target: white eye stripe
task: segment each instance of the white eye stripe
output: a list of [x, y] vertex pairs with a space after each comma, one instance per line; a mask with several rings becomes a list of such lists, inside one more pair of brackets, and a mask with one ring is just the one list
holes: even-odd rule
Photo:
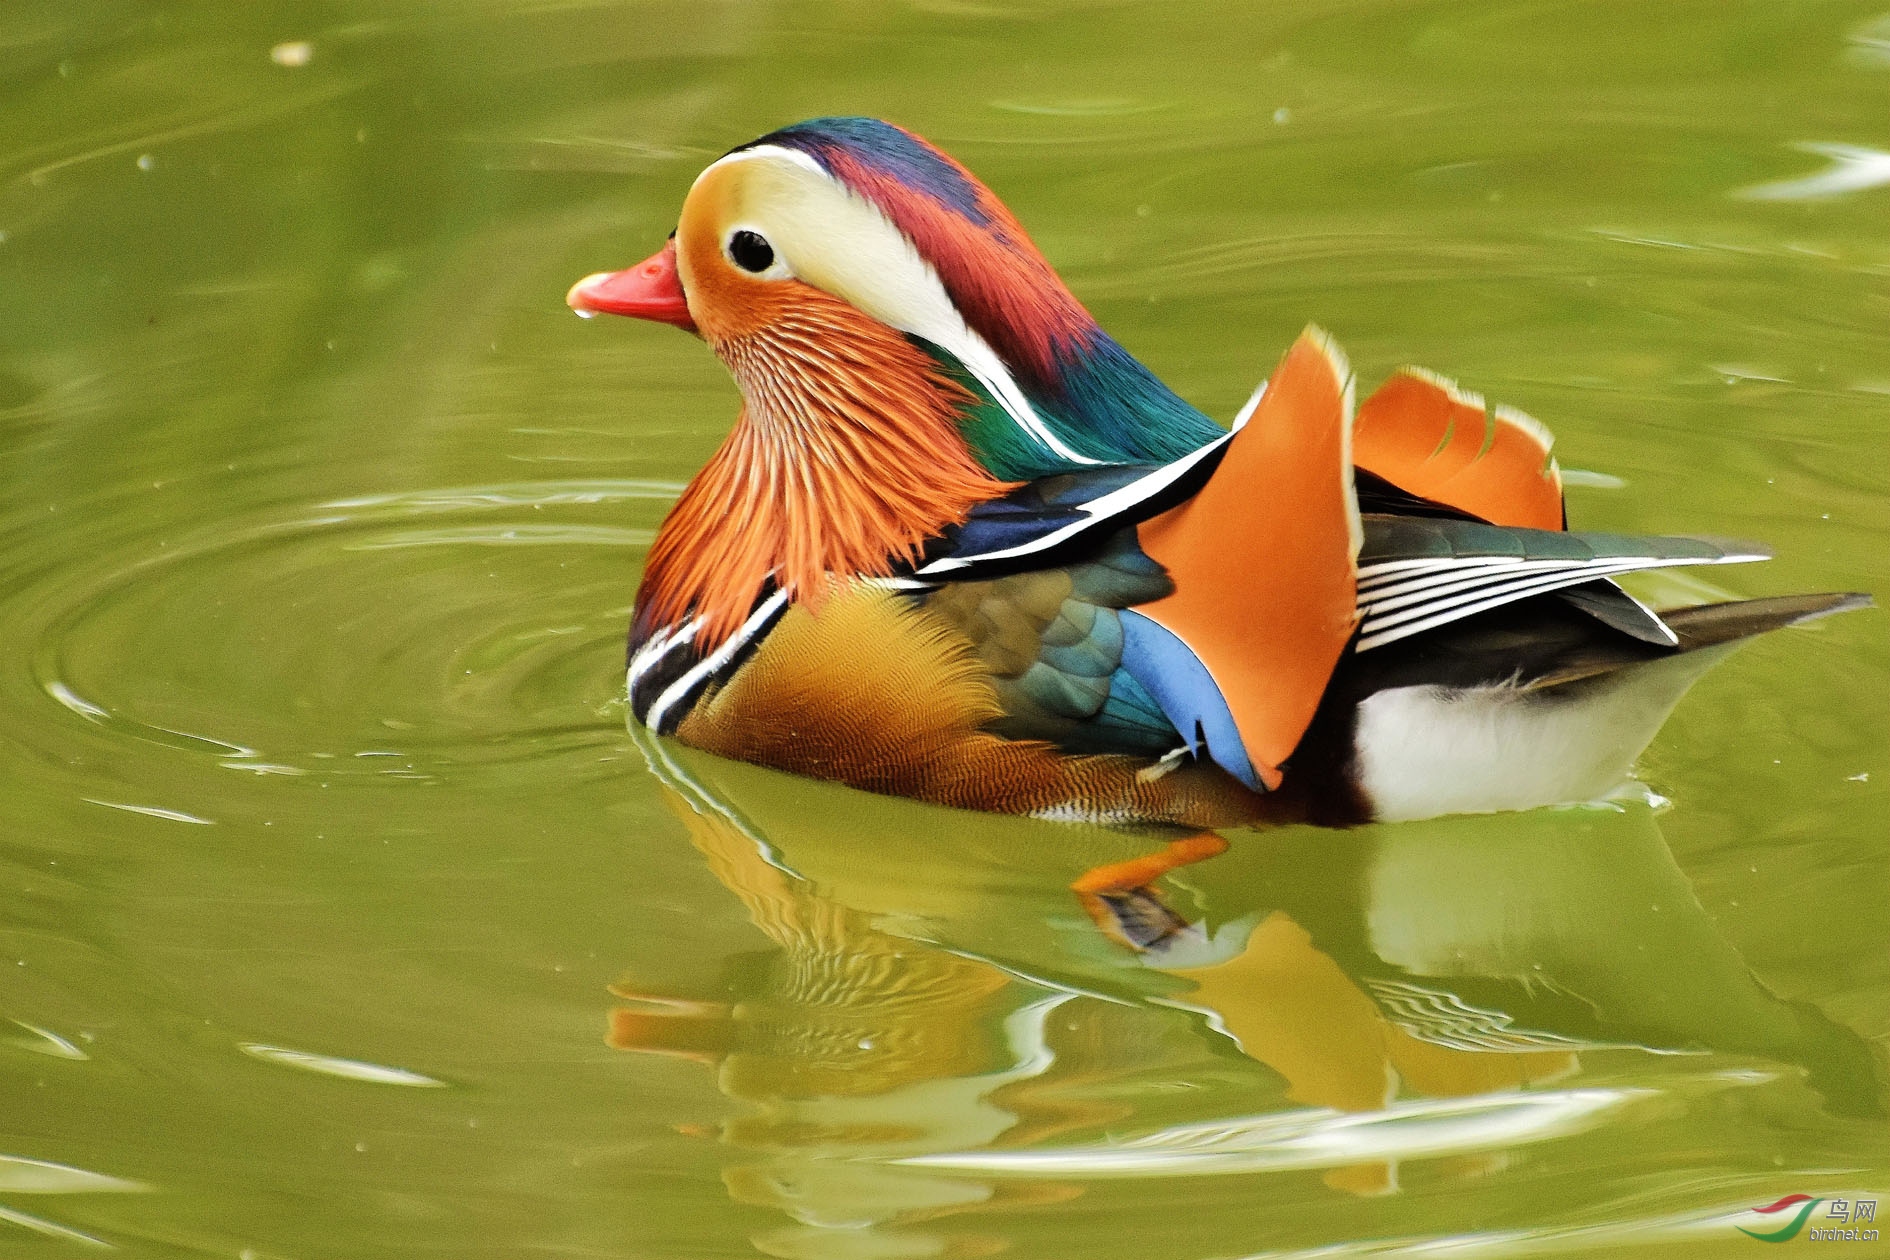
[[742, 149], [725, 155], [703, 170], [692, 185], [699, 184], [710, 172], [722, 167], [747, 161], [760, 160], [783, 161], [800, 166], [817, 175], [827, 179], [826, 170], [809, 155], [799, 150], [777, 145], [761, 145]]
[[878, 207], [853, 192], [806, 154], [771, 144], [727, 155], [708, 170], [739, 162], [757, 165], [742, 181], [738, 221], [727, 227], [722, 248], [735, 230], [753, 230], [769, 242], [778, 263], [796, 277], [841, 298], [878, 321], [929, 342], [955, 357], [1012, 419], [1043, 448], [1079, 465], [1100, 463], [1073, 450], [1050, 428], [996, 352], [962, 317], [931, 265]]

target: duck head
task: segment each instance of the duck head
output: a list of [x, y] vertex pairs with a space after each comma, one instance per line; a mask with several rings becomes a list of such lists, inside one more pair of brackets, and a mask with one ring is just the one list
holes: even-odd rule
[[[996, 196], [956, 161], [914, 134], [880, 120], [827, 117], [799, 123], [738, 147], [702, 171], [685, 200], [676, 231], [662, 249], [634, 268], [580, 279], [566, 299], [579, 312], [621, 314], [672, 324], [700, 334], [729, 365], [751, 405], [760, 391], [832, 376], [821, 347], [778, 335], [869, 322], [895, 333], [940, 365], [972, 399], [959, 405], [958, 427], [981, 464], [1001, 478], [1026, 479], [1096, 463], [1166, 462], [1219, 435], [1218, 427], [1176, 396], [1097, 325]], [[758, 364], [752, 353], [758, 339], [779, 349]]]
[[997, 198], [958, 163], [912, 133], [872, 119], [830, 118], [795, 124], [729, 152], [697, 176], [670, 239], [642, 264], [580, 279], [566, 299], [580, 314], [620, 314], [670, 324], [701, 335], [727, 365], [743, 393], [744, 413], [727, 443], [684, 494], [650, 553], [634, 636], [694, 612], [707, 620], [698, 642], [713, 643], [734, 630], [768, 580], [813, 604], [831, 576], [879, 575], [1012, 482], [1102, 463], [1166, 462], [1221, 434], [1217, 426], [1178, 398], [1101, 330]]

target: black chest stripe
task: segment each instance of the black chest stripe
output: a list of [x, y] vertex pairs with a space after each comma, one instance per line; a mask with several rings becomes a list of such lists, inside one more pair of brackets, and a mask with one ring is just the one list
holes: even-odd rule
[[629, 698], [632, 712], [641, 724], [663, 735], [671, 734], [707, 690], [736, 673], [790, 607], [786, 592], [776, 590], [761, 600], [735, 634], [710, 653], [701, 653], [694, 644], [699, 623], [695, 618], [679, 627], [659, 630], [632, 656], [629, 672]]

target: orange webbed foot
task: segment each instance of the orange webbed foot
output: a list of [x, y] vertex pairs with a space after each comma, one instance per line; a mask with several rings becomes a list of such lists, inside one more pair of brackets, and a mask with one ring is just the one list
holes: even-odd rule
[[1163, 876], [1188, 865], [1212, 858], [1226, 851], [1229, 842], [1215, 833], [1202, 832], [1174, 840], [1155, 853], [1090, 869], [1070, 885], [1091, 918], [1108, 935], [1138, 953], [1159, 952], [1184, 935], [1198, 934], [1198, 929], [1170, 907], [1154, 883]]

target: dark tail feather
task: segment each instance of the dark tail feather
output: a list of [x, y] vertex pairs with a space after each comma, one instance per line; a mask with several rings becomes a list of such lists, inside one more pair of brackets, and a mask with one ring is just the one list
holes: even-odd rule
[[1802, 623], [1832, 614], [1872, 606], [1871, 596], [1859, 593], [1821, 593], [1774, 597], [1673, 609], [1658, 614], [1678, 637], [1680, 652], [1728, 643], [1790, 625]]
[[1625, 669], [1664, 661], [1705, 649], [1721, 648], [1694, 658], [1695, 677], [1740, 642], [1764, 632], [1873, 604], [1869, 595], [1854, 593], [1823, 593], [1765, 598], [1680, 608], [1656, 614], [1676, 634], [1677, 646], [1664, 648], [1625, 638], [1591, 639], [1523, 672], [1531, 690], [1558, 687]]

